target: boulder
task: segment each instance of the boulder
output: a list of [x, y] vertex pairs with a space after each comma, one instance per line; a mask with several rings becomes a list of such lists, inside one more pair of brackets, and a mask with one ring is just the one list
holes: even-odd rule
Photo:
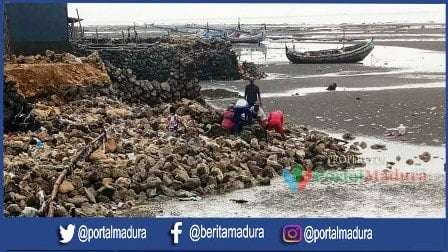
[[72, 182], [65, 180], [59, 185], [58, 189], [59, 193], [60, 193], [64, 194], [69, 193], [75, 190], [75, 187], [74, 187]]

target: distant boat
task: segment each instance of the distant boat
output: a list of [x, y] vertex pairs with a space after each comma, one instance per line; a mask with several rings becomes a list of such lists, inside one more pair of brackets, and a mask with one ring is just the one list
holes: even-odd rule
[[227, 39], [232, 43], [257, 43], [261, 42], [264, 38], [264, 34], [262, 32], [254, 35], [241, 34], [240, 32], [234, 32], [228, 36]]
[[339, 49], [333, 49], [313, 51], [300, 52], [292, 50], [285, 46], [287, 59], [295, 64], [314, 64], [337, 63], [355, 63], [363, 60], [374, 48], [373, 38], [372, 40]]

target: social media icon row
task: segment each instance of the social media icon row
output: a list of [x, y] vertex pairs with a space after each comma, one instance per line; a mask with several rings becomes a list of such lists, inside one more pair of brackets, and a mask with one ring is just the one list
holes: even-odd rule
[[[301, 225], [293, 224], [295, 225], [285, 225], [282, 230], [282, 238], [284, 242], [289, 243], [297, 243], [301, 241], [303, 233]], [[74, 235], [75, 229], [75, 225], [70, 224], [65, 227], [60, 225], [59, 228], [60, 239], [60, 243], [65, 244], [69, 243], [72, 239]], [[173, 239], [173, 244], [179, 244], [179, 239], [182, 232], [182, 222], [175, 222], [172, 227], [170, 231]]]

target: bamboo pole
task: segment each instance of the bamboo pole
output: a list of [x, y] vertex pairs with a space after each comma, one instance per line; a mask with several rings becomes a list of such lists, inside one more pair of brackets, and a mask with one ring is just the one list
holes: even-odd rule
[[81, 23], [81, 21], [77, 7], [76, 10], [79, 26], [80, 38], [84, 37], [83, 36], [83, 31]]
[[73, 169], [76, 165], [78, 161], [84, 160], [94, 151], [101, 146], [97, 144], [101, 141], [101, 144], [106, 137], [107, 139], [106, 130], [101, 134], [82, 149], [72, 160], [69, 166], [62, 171], [59, 175], [53, 186], [52, 192], [48, 201], [48, 208], [47, 217], [53, 217], [54, 213], [55, 199], [56, 199], [59, 187], [62, 183], [69, 172], [71, 173]]

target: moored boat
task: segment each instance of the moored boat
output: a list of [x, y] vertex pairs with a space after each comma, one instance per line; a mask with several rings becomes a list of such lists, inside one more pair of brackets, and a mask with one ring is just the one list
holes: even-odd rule
[[292, 50], [285, 46], [286, 51], [286, 55], [289, 61], [295, 64], [314, 64], [337, 63], [355, 63], [363, 60], [374, 48], [373, 38], [372, 40], [345, 47], [338, 49], [333, 49], [301, 52]]
[[234, 32], [228, 36], [228, 40], [232, 43], [257, 43], [261, 42], [264, 38], [264, 34], [263, 33], [259, 33], [254, 35], [250, 35], [242, 34], [239, 32]]

